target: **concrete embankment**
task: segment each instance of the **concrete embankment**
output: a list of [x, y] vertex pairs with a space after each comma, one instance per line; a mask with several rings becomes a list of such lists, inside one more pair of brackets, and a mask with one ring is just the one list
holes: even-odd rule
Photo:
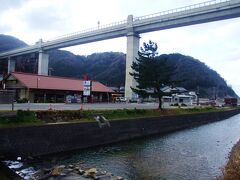
[[27, 127], [11, 128], [2, 128], [0, 131], [0, 140], [1, 144], [0, 149], [0, 156], [5, 158], [10, 157], [23, 156], [21, 157], [45, 155], [49, 154], [68, 151], [77, 149], [81, 149], [96, 146], [137, 138], [150, 135], [165, 133], [202, 124], [208, 123], [225, 119], [237, 114], [240, 113], [240, 109], [236, 109], [234, 110], [194, 114], [190, 114], [174, 116], [166, 116], [149, 118], [126, 120], [110, 121], [111, 127], [99, 127], [97, 122], [63, 124], [47, 125]]

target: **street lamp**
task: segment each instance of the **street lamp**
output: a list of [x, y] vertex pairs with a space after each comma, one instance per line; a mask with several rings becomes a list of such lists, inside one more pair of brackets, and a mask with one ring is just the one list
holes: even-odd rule
[[98, 30], [100, 26], [100, 21], [97, 22], [98, 26]]

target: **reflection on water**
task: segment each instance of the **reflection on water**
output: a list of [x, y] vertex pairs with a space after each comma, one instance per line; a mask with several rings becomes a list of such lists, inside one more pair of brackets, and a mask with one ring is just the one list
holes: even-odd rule
[[[226, 162], [229, 153], [232, 147], [240, 138], [240, 114], [227, 120], [205, 125], [198, 127], [168, 134], [163, 136], [158, 136], [140, 139], [122, 143], [115, 144], [104, 147], [81, 151], [66, 155], [51, 157], [51, 162], [59, 164], [73, 164], [79, 162], [83, 162], [90, 167], [96, 167], [113, 173], [113, 174], [122, 176], [128, 179], [181, 179], [213, 179], [221, 173], [220, 167], [223, 167]], [[49, 160], [46, 159], [34, 164], [31, 164], [35, 169], [49, 165]]]

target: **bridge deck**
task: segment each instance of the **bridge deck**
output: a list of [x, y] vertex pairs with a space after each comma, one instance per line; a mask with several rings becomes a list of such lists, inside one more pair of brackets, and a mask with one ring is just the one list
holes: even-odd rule
[[[189, 25], [202, 23], [226, 19], [240, 17], [240, 0], [214, 0], [201, 3], [170, 10], [148, 15], [133, 18], [133, 21], [131, 26], [135, 33], [139, 34], [154, 31]], [[0, 53], [0, 59], [6, 58], [10, 56], [16, 56], [36, 52], [40, 50], [48, 51], [49, 50], [67, 47], [77, 45], [108, 39], [126, 36], [128, 32], [127, 28], [129, 28], [129, 23], [126, 19], [122, 21], [116, 22], [109, 24], [73, 33], [62, 36], [45, 42], [39, 42], [33, 45], [5, 52]]]

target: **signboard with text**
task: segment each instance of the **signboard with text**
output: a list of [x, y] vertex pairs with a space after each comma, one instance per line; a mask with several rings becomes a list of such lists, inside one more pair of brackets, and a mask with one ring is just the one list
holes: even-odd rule
[[90, 96], [91, 94], [91, 90], [92, 82], [89, 80], [85, 80], [87, 81], [83, 81], [83, 95], [86, 96]]

